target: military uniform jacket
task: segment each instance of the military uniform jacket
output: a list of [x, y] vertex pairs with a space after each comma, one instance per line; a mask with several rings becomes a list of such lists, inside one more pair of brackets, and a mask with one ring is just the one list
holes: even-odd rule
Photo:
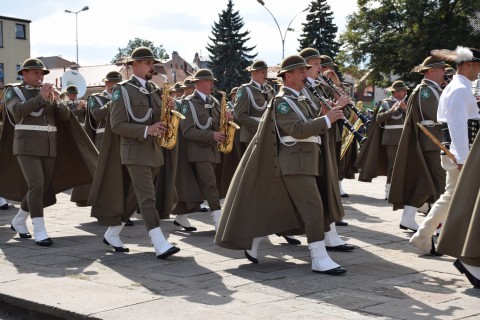
[[182, 103], [182, 109], [181, 111], [185, 118], [180, 125], [182, 133], [186, 143], [187, 150], [187, 162], [202, 162], [204, 161], [216, 163], [220, 163], [220, 155], [217, 147], [217, 143], [213, 138], [213, 133], [219, 130], [220, 106], [219, 102], [211, 96], [207, 96], [207, 102], [204, 101], [196, 90], [193, 94], [185, 98]]
[[[26, 85], [24, 83], [7, 87], [5, 96], [6, 100], [6, 107], [13, 119], [9, 119], [17, 125], [38, 126], [55, 126], [56, 114], [63, 121], [69, 120], [70, 116], [70, 112], [67, 107], [59, 105], [57, 102], [51, 103], [47, 102], [44, 98], [39, 95], [39, 90], [35, 89], [27, 89]], [[55, 157], [57, 153], [57, 131], [49, 131], [27, 130], [28, 126], [24, 131], [17, 126], [14, 134], [13, 151], [13, 155], [27, 155], [51, 157]]]
[[275, 93], [272, 87], [268, 85], [264, 85], [264, 90], [260, 89], [252, 80], [250, 83], [244, 84], [241, 86], [237, 92], [234, 110], [235, 114], [235, 117], [240, 124], [240, 142], [249, 143], [252, 139], [257, 130], [259, 124], [259, 120], [263, 114], [269, 101], [274, 97]]
[[[432, 202], [436, 194], [436, 187], [423, 154], [424, 151], [438, 151], [439, 156], [438, 165], [440, 165], [440, 149], [418, 128], [417, 123], [422, 121], [429, 120], [436, 122], [436, 115], [438, 104], [437, 96], [439, 92], [430, 81], [424, 79], [414, 90], [410, 96], [407, 104], [408, 108], [403, 130], [399, 145], [392, 175], [391, 187], [388, 201], [393, 204], [393, 210], [401, 209], [406, 204], [411, 206], [420, 207], [427, 201]], [[440, 140], [440, 133], [436, 130], [442, 127], [440, 126], [429, 127], [427, 124], [427, 128]], [[419, 106], [419, 100], [421, 105], [421, 109]]]
[[[419, 118], [419, 122], [426, 126], [429, 130], [438, 140], [442, 141], [442, 126], [429, 124], [428, 123], [437, 123], [437, 113], [439, 98], [441, 92], [438, 86], [434, 82], [424, 79], [423, 79], [421, 83], [416, 87], [409, 98], [408, 103], [414, 109], [418, 110]], [[439, 148], [420, 130], [418, 134], [420, 145], [423, 151], [439, 150]]]
[[[286, 88], [280, 90], [279, 97], [271, 101], [252, 141], [249, 145], [238, 166], [225, 199], [221, 217], [215, 239], [216, 244], [223, 247], [233, 249], [250, 249], [253, 237], [259, 237], [277, 233], [288, 234], [302, 234], [303, 222], [298, 220], [295, 209], [281, 176], [289, 173], [284, 171], [284, 156], [279, 153], [291, 148], [297, 159], [294, 163], [291, 173], [298, 172], [299, 161], [312, 168], [305, 170], [309, 174], [316, 175], [318, 164], [312, 162], [310, 158], [313, 154], [306, 149], [300, 151], [301, 146], [311, 145], [317, 154], [321, 153], [317, 143], [297, 143], [296, 147], [285, 147], [281, 145], [277, 128], [286, 133], [300, 137], [312, 136], [327, 131], [327, 125], [324, 119], [314, 117], [309, 115], [307, 108], [306, 101], [297, 101], [304, 115], [311, 117], [307, 125], [301, 124], [298, 116], [292, 109], [287, 110], [282, 103], [287, 102], [280, 96], [294, 94]], [[322, 193], [325, 211], [331, 216], [343, 210], [339, 198], [334, 199], [335, 192], [328, 190], [326, 199]], [[322, 176], [328, 178], [330, 186], [338, 185], [335, 173]], [[300, 134], [294, 127], [301, 126]], [[279, 116], [276, 107], [282, 111]], [[291, 160], [287, 154], [287, 163]], [[280, 128], [280, 123], [274, 124], [279, 121], [283, 123]], [[328, 149], [328, 144], [323, 145]]]
[[67, 106], [77, 118], [80, 123], [83, 124], [85, 123], [86, 115], [86, 110], [84, 109], [78, 110], [75, 102], [70, 100], [67, 101], [62, 103], [63, 104]]
[[388, 99], [383, 100], [376, 116], [376, 122], [383, 128], [382, 141], [382, 145], [396, 146], [399, 143], [403, 128], [405, 116], [404, 112], [399, 108], [395, 111], [392, 110], [392, 106], [396, 103], [396, 100], [392, 98]]
[[92, 117], [95, 122], [91, 124], [94, 129], [100, 129], [105, 128], [105, 124], [108, 114], [107, 104], [109, 103], [111, 98], [109, 94], [105, 90], [100, 94], [93, 94], [89, 97], [87, 101], [88, 105], [88, 109]]
[[127, 165], [132, 164], [156, 167], [163, 165], [163, 155], [157, 142], [156, 137], [149, 135], [145, 136], [147, 126], [151, 125], [159, 121], [161, 110], [161, 97], [159, 88], [153, 82], [147, 82], [147, 92], [134, 76], [129, 80], [119, 83], [114, 87], [111, 104], [111, 127], [113, 132], [121, 137], [120, 142], [120, 149], [121, 163]]
[[[28, 191], [28, 186], [13, 150], [15, 145], [18, 154], [55, 157], [55, 164], [52, 179], [44, 194], [44, 207], [50, 206], [56, 202], [55, 194], [79, 185], [91, 183], [94, 174], [98, 155], [97, 151], [76, 118], [71, 115], [71, 111], [64, 106], [53, 106], [45, 102], [42, 97], [38, 95], [38, 90], [26, 90], [26, 88], [17, 88], [25, 93], [25, 98], [30, 97], [26, 102], [22, 102], [13, 87], [8, 87], [6, 96], [9, 115], [4, 110], [4, 117], [5, 121], [0, 136], [0, 176], [11, 183], [5, 184], [0, 184], [0, 196], [20, 202]], [[17, 121], [27, 125], [44, 126], [48, 123], [56, 126], [57, 131], [15, 130], [15, 125]], [[29, 114], [32, 113], [39, 114], [42, 109], [42, 116], [36, 117]]]
[[[316, 118], [309, 106], [307, 98], [304, 96], [297, 97], [295, 93], [288, 88], [283, 87], [275, 99], [273, 106], [275, 109], [275, 119], [278, 130], [280, 144], [278, 150], [278, 161], [282, 175], [293, 174], [301, 174], [318, 176], [321, 175], [320, 157], [321, 153], [320, 144], [309, 142], [298, 142], [300, 140], [324, 134], [328, 131], [328, 126], [324, 118]], [[292, 139], [286, 137], [290, 137], [297, 140], [297, 142], [286, 141]]]

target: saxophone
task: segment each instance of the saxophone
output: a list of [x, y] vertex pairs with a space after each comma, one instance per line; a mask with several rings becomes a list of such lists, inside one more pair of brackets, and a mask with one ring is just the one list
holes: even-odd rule
[[233, 148], [235, 130], [240, 129], [238, 125], [232, 121], [228, 121], [227, 116], [227, 110], [226, 93], [222, 91], [218, 91], [222, 94], [221, 106], [220, 123], [220, 127], [219, 131], [223, 133], [226, 137], [224, 141], [218, 144], [218, 150], [223, 153], [227, 154], [231, 152]]
[[159, 121], [167, 127], [167, 131], [163, 133], [158, 136], [158, 142], [159, 146], [166, 149], [170, 149], [174, 148], [177, 142], [179, 124], [181, 120], [185, 119], [185, 116], [179, 112], [175, 110], [170, 109], [168, 104], [170, 97], [170, 88], [168, 82], [165, 81], [163, 84], [161, 113]]

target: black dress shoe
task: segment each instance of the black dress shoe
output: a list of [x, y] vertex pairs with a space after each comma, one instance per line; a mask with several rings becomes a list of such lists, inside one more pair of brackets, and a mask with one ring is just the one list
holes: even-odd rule
[[341, 198], [348, 198], [349, 196], [350, 195], [346, 193], [342, 193], [344, 194], [341, 194]]
[[[19, 233], [20, 238], [26, 239], [27, 238], [32, 238], [32, 237], [30, 233]], [[16, 232], [15, 227], [14, 229], [13, 225], [11, 225], [11, 229], [15, 232]]]
[[79, 207], [84, 207], [89, 206], [87, 202], [86, 201], [82, 201], [80, 202], [76, 202], [76, 206]]
[[326, 250], [329, 251], [335, 251], [344, 252], [351, 251], [355, 249], [355, 247], [346, 243], [347, 244], [344, 244], [336, 246], [326, 246]]
[[197, 228], [195, 227], [187, 227], [182, 225], [176, 221], [173, 221], [173, 224], [176, 226], [178, 226], [184, 229], [185, 231], [190, 232], [197, 231]]
[[296, 245], [300, 245], [301, 243], [301, 241], [297, 239], [286, 236], [283, 236], [279, 234], [276, 234], [277, 236], [282, 237], [286, 240], [288, 244]]
[[132, 220], [128, 219], [126, 223], [125, 221], [125, 226], [134, 226], [134, 222]]
[[335, 226], [348, 226], [348, 222], [346, 222], [342, 220], [341, 221], [337, 221], [335, 222]]
[[174, 246], [170, 248], [162, 254], [157, 256], [158, 259], [165, 259], [170, 256], [179, 252], [181, 250], [177, 247]]
[[259, 263], [258, 259], [253, 257], [245, 250], [244, 249], [245, 256], [249, 261], [255, 264], [258, 264]]
[[472, 285], [476, 288], [480, 288], [480, 279], [477, 278], [469, 272], [461, 262], [461, 261], [457, 259], [453, 264], [458, 270], [460, 273], [465, 274], [465, 275]]
[[399, 225], [400, 229], [413, 231], [414, 232], [418, 231], [417, 230], [407, 227], [401, 224]]
[[103, 241], [106, 245], [110, 245], [113, 247], [116, 252], [129, 252], [129, 248], [125, 247], [119, 247], [111, 245], [106, 239], [104, 237]]
[[346, 269], [344, 269], [344, 268], [340, 266], [329, 270], [323, 271], [316, 270], [312, 270], [313, 272], [318, 273], [330, 275], [340, 275], [346, 273]]
[[37, 245], [42, 246], [50, 246], [54, 243], [53, 242], [51, 238], [47, 238], [47, 239], [36, 241], [35, 242]]
[[202, 212], [208, 212], [209, 210], [209, 208], [207, 207], [201, 207], [199, 211]]
[[9, 205], [7, 202], [6, 204], [5, 204], [1, 206], [0, 207], [1, 210], [8, 210], [10, 206]]
[[429, 254], [433, 256], [442, 256], [444, 255], [436, 251], [435, 244], [433, 238], [433, 237], [432, 235], [431, 242], [431, 249]]

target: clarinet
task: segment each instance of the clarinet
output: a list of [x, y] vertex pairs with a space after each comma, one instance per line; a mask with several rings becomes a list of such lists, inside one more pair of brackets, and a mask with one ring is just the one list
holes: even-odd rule
[[[342, 119], [343, 124], [355, 137], [359, 143], [360, 144], [364, 143], [366, 139], [363, 135], [356, 131], [354, 127], [348, 120], [344, 115]], [[325, 104], [328, 109], [331, 110], [332, 108], [329, 103], [329, 101], [319, 94], [307, 79], [306, 78], [304, 82], [306, 88], [319, 100], [324, 104]]]
[[[325, 83], [329, 86], [330, 86], [333, 91], [337, 94], [341, 96], [345, 95], [346, 94], [343, 90], [338, 87], [329, 79], [322, 73], [320, 71], [319, 75], [320, 81], [326, 82]], [[350, 108], [357, 116], [363, 123], [366, 126], [368, 126], [370, 122], [353, 104], [347, 104], [346, 106]]]

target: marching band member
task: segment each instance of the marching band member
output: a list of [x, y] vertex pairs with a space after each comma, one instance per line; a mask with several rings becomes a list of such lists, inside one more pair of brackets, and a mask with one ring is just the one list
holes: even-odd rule
[[[28, 217], [32, 218], [35, 243], [40, 246], [50, 246], [54, 243], [46, 231], [44, 216], [44, 208], [56, 203], [55, 194], [70, 188], [74, 185], [90, 183], [94, 172], [97, 152], [76, 120], [72, 121], [70, 109], [60, 103], [54, 93], [52, 84], [43, 83], [44, 75], [50, 73], [39, 59], [26, 59], [18, 73], [23, 77], [23, 83], [6, 86], [6, 107], [8, 111], [2, 132], [2, 152], [0, 156], [1, 168], [8, 168], [8, 173], [2, 171], [2, 176], [10, 177], [9, 181], [15, 185], [5, 184], [0, 187], [0, 195], [12, 200], [21, 201], [21, 207], [12, 222], [12, 230], [18, 232], [21, 238], [31, 238], [26, 222]], [[13, 141], [7, 141], [7, 137], [12, 136], [5, 133], [10, 130], [14, 130]], [[11, 156], [13, 147], [14, 158]], [[56, 161], [57, 157], [63, 161]]]
[[69, 107], [72, 112], [77, 118], [80, 123], [83, 124], [85, 123], [86, 115], [86, 104], [85, 100], [81, 100], [77, 98], [79, 92], [76, 86], [74, 85], [69, 85], [66, 89], [67, 101], [63, 102], [65, 105]]
[[[130, 60], [126, 63], [132, 67], [133, 74], [130, 79], [116, 84], [113, 90], [111, 102], [110, 121], [111, 128], [106, 129], [96, 173], [89, 200], [92, 205], [92, 216], [96, 217], [101, 225], [109, 226], [104, 235], [104, 243], [113, 247], [116, 252], [128, 252], [120, 237], [120, 233], [128, 219], [132, 216], [138, 206], [155, 251], [156, 256], [160, 259], [165, 259], [181, 250], [167, 241], [160, 227], [160, 218], [155, 206], [155, 189], [154, 182], [160, 166], [164, 163], [163, 154], [156, 137], [167, 129], [159, 120], [162, 104], [160, 90], [151, 80], [154, 72], [153, 65], [158, 62], [151, 49], [144, 47], [138, 47], [133, 51]], [[173, 109], [174, 104], [172, 99], [171, 105]]]
[[[422, 252], [434, 254], [435, 250], [432, 235], [438, 225], [444, 221], [449, 206], [456, 187], [459, 175], [470, 148], [480, 127], [480, 116], [476, 101], [471, 91], [472, 83], [480, 72], [480, 50], [471, 48], [457, 47], [454, 57], [457, 68], [457, 72], [440, 97], [437, 113], [437, 120], [444, 124], [444, 129], [443, 144], [447, 146], [455, 157], [456, 163], [445, 154], [441, 155], [441, 164], [446, 173], [446, 184], [445, 191], [435, 203], [416, 233], [411, 237], [410, 242]], [[456, 212], [450, 212], [452, 217]], [[444, 57], [440, 52], [439, 58]], [[431, 55], [435, 54], [435, 49]], [[446, 55], [445, 59], [450, 58]]]
[[430, 132], [441, 141], [442, 127], [437, 122], [437, 110], [439, 98], [441, 91], [440, 85], [443, 80], [446, 63], [443, 60], [429, 56], [421, 64], [414, 68], [414, 72], [423, 73], [423, 78], [420, 84], [414, 89], [407, 102], [408, 107], [404, 127], [397, 151], [391, 182], [391, 186], [388, 201], [393, 204], [393, 210], [404, 208], [400, 222], [400, 229], [416, 231], [418, 227], [415, 217], [418, 208], [426, 202], [433, 203], [443, 192], [445, 188], [445, 172], [440, 163], [440, 150], [417, 126], [418, 122], [429, 127]]
[[[330, 173], [332, 164], [328, 155], [322, 155], [320, 148], [321, 140], [318, 135], [327, 132], [332, 123], [344, 116], [340, 108], [334, 108], [325, 116], [317, 117], [308, 106], [307, 98], [301, 94], [309, 66], [300, 55], [294, 55], [283, 59], [279, 76], [283, 78], [284, 86], [266, 110], [257, 132], [242, 158], [229, 190], [215, 239], [216, 244], [226, 248], [245, 250], [245, 255], [252, 263], [258, 263], [257, 252], [259, 244], [263, 237], [274, 233], [297, 234], [306, 233], [312, 258], [312, 271], [333, 275], [345, 273], [347, 271], [332, 260], [326, 251], [324, 239], [325, 221], [324, 204], [317, 182], [320, 175], [326, 170], [325, 174]], [[330, 188], [332, 183], [338, 183], [329, 178], [329, 184], [324, 188]], [[328, 153], [328, 142], [324, 145]], [[332, 202], [327, 205], [339, 205]]]
[[[181, 112], [186, 118], [182, 121], [180, 126], [186, 150], [186, 157], [180, 157], [179, 171], [183, 178], [190, 177], [187, 184], [182, 185], [188, 190], [182, 190], [180, 184], [176, 184], [180, 200], [173, 212], [176, 216], [174, 220], [174, 224], [181, 227], [187, 231], [196, 231], [196, 227], [192, 227], [187, 217], [188, 213], [192, 212], [188, 205], [193, 203], [197, 207], [198, 193], [203, 194], [207, 201], [211, 211], [211, 216], [216, 230], [221, 213], [221, 209], [219, 195], [214, 168], [216, 164], [220, 162], [220, 155], [216, 145], [225, 140], [225, 135], [219, 131], [220, 105], [218, 101], [211, 96], [216, 80], [209, 69], [200, 69], [195, 74], [192, 80], [195, 86], [195, 90], [193, 94], [185, 98], [182, 103]], [[197, 192], [188, 192], [193, 188]]]
[[[325, 245], [328, 251], [352, 251], [354, 247], [348, 244], [339, 237], [336, 228], [336, 221], [341, 221], [344, 215], [343, 207], [341, 204], [339, 185], [333, 184], [331, 189], [319, 190], [325, 203], [330, 196], [338, 201], [338, 205], [325, 212], [331, 222], [325, 231]], [[315, 81], [318, 77], [321, 69], [321, 57], [318, 51], [312, 48], [306, 48], [299, 53], [305, 60], [307, 64], [311, 66], [307, 71], [307, 80], [311, 88], [320, 95], [324, 94]], [[336, 155], [335, 153], [337, 126], [333, 125], [328, 129], [328, 134], [322, 135], [322, 142], [329, 144], [329, 153], [325, 148], [322, 143], [321, 151], [323, 156], [329, 156], [332, 163], [336, 164]], [[303, 87], [302, 93], [310, 102], [309, 106], [312, 108], [312, 113], [318, 115], [326, 115], [329, 110], [309, 89]], [[322, 179], [331, 174], [331, 175], [338, 178], [338, 167], [335, 165], [322, 170]], [[345, 103], [350, 102], [347, 98], [343, 96], [338, 98]], [[334, 210], [338, 208], [338, 213]]]
[[403, 129], [407, 107], [404, 101], [408, 89], [403, 81], [397, 79], [387, 90], [391, 92], [391, 97], [383, 100], [376, 115], [376, 121], [383, 129], [382, 140], [381, 144], [385, 147], [388, 160], [387, 179], [385, 187], [385, 199], [387, 199], [390, 191], [392, 173], [399, 142]]

